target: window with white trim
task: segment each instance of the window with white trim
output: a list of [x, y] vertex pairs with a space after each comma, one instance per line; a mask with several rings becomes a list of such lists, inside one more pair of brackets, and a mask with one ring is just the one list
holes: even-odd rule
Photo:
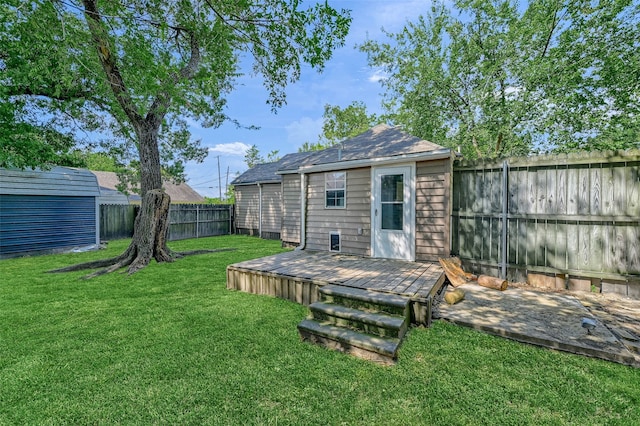
[[346, 194], [346, 172], [329, 172], [325, 174], [325, 208], [345, 208]]

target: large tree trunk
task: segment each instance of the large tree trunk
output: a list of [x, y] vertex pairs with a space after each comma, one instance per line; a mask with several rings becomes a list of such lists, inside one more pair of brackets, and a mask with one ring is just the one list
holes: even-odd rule
[[128, 248], [118, 257], [70, 266], [51, 272], [58, 272], [104, 268], [84, 277], [89, 278], [115, 271], [128, 266], [128, 273], [131, 274], [147, 266], [152, 258], [159, 262], [170, 262], [182, 255], [172, 252], [167, 245], [169, 222], [170, 197], [162, 188], [161, 169], [157, 138], [158, 127], [146, 122], [138, 128], [140, 160], [140, 175], [142, 199], [141, 207], [134, 223], [134, 235]]
[[142, 204], [134, 225], [134, 234], [129, 248], [135, 256], [128, 268], [128, 273], [133, 273], [147, 266], [152, 258], [159, 262], [170, 262], [175, 258], [166, 244], [169, 224], [169, 217], [170, 197], [161, 189], [153, 189], [145, 193], [142, 200]]
[[140, 166], [140, 173], [142, 204], [134, 225], [134, 234], [131, 244], [137, 255], [128, 268], [130, 274], [148, 265], [152, 257], [158, 262], [171, 262], [174, 258], [166, 243], [169, 223], [168, 215], [170, 204], [170, 198], [162, 189], [161, 168], [158, 145], [158, 138], [159, 122], [148, 116], [138, 131]]

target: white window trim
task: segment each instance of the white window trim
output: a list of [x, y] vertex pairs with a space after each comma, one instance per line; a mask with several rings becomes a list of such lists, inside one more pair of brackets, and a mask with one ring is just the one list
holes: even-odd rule
[[[333, 171], [329, 172], [324, 172], [324, 189], [323, 193], [325, 204], [325, 209], [333, 210], [336, 209], [346, 209], [347, 203], [347, 171]], [[327, 206], [327, 176], [335, 173], [344, 173], [344, 206]]]

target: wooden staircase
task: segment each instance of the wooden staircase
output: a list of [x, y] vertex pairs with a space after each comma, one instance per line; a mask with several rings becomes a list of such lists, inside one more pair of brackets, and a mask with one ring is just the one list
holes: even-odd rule
[[397, 352], [410, 323], [409, 298], [396, 295], [337, 285], [327, 285], [319, 288], [320, 301], [310, 304], [310, 316], [299, 324], [298, 328], [301, 338], [324, 346], [328, 348], [351, 354], [366, 359], [386, 364], [393, 364], [397, 359]]

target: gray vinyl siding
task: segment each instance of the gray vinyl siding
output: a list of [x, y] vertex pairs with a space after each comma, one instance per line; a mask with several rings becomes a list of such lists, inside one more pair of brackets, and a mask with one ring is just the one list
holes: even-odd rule
[[450, 240], [449, 236], [451, 208], [450, 201], [450, 194], [452, 170], [452, 162], [448, 159], [417, 163], [416, 170], [416, 261], [436, 261], [440, 257], [450, 256]]
[[257, 234], [259, 227], [259, 194], [257, 185], [238, 185], [235, 187], [236, 195], [236, 210], [235, 214], [236, 228], [240, 233], [253, 235]]
[[[371, 195], [371, 176], [370, 167], [347, 170], [346, 185], [346, 208], [325, 208], [325, 173], [318, 173], [310, 174], [308, 178], [307, 210], [306, 247], [311, 250], [329, 250], [329, 240], [331, 232], [339, 231], [341, 238], [341, 252], [369, 256], [371, 252], [371, 207], [370, 203]], [[358, 235], [358, 229], [362, 230], [362, 235]]]
[[300, 239], [301, 203], [300, 197], [301, 193], [300, 181], [301, 183], [301, 176], [297, 174], [291, 174], [287, 175], [283, 175], [282, 188], [282, 218], [281, 239], [284, 243], [295, 244], [300, 244]]
[[263, 184], [262, 189], [262, 226], [261, 230], [263, 234], [268, 233], [279, 235], [281, 231], [282, 217], [282, 185], [278, 183], [276, 184]]

